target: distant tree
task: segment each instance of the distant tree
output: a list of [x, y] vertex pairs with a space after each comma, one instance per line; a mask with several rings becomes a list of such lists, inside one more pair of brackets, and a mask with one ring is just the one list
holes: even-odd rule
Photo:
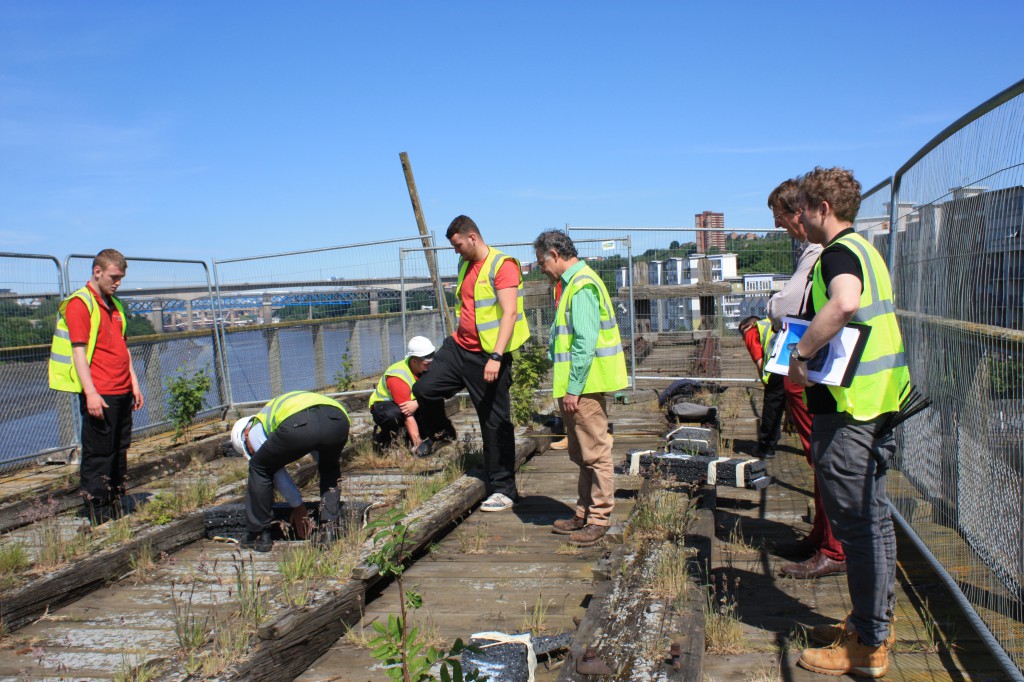
[[149, 335], [157, 333], [151, 321], [146, 317], [142, 315], [130, 315], [127, 320], [126, 334], [128, 337]]
[[669, 250], [674, 251], [676, 251], [680, 249], [680, 244], [677, 240], [673, 240], [670, 244], [669, 246]]

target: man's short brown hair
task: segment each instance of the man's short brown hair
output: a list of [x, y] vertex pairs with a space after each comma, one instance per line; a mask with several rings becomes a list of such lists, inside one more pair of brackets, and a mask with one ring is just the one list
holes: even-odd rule
[[823, 202], [828, 202], [839, 221], [852, 223], [855, 219], [861, 202], [861, 185], [854, 177], [852, 171], [837, 167], [829, 168], [817, 167], [802, 178], [800, 184], [801, 204], [815, 208]]
[[93, 268], [100, 267], [103, 271], [108, 265], [113, 265], [124, 272], [127, 268], [127, 262], [124, 256], [118, 251], [114, 249], [104, 249], [95, 256], [93, 262]]
[[781, 209], [784, 213], [796, 213], [799, 209], [800, 182], [795, 179], [788, 179], [775, 188], [770, 194], [768, 198], [767, 205], [773, 212], [777, 209]]
[[456, 233], [462, 234], [473, 233], [480, 235], [479, 229], [474, 221], [466, 215], [458, 215], [451, 223], [447, 229], [446, 234], [446, 238], [450, 240]]

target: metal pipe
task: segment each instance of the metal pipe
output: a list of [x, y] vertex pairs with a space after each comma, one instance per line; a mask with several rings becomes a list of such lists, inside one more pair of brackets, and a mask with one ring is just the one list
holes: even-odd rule
[[277, 253], [255, 256], [217, 260], [213, 261], [216, 263], [227, 263], [248, 261], [285, 256], [300, 255], [368, 246], [372, 246], [409, 241], [417, 241], [421, 238], [417, 236], [418, 237], [398, 238], [351, 244], [342, 245], [297, 251]]
[[972, 605], [963, 594], [959, 586], [920, 538], [890, 500], [889, 505], [893, 517], [911, 540], [922, 555], [944, 583], [970, 623], [1009, 677], [1017, 682], [1024, 682], [1024, 676], [1006, 652]]

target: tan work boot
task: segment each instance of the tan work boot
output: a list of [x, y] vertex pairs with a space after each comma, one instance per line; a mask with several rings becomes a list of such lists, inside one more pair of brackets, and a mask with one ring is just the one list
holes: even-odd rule
[[888, 650], [884, 644], [869, 646], [862, 643], [857, 634], [853, 633], [842, 637], [837, 643], [825, 648], [810, 648], [803, 651], [797, 665], [814, 672], [836, 676], [848, 674], [858, 677], [873, 678], [882, 678], [888, 670]]
[[568, 542], [572, 545], [582, 547], [587, 547], [595, 544], [607, 533], [607, 526], [588, 524], [581, 529], [572, 533], [569, 537]]
[[582, 529], [586, 526], [586, 520], [577, 516], [575, 516], [570, 519], [559, 519], [554, 521], [552, 525], [552, 533], [568, 535]]
[[[849, 616], [838, 623], [834, 624], [821, 624], [813, 627], [810, 634], [812, 641], [818, 644], [829, 645], [836, 643], [846, 634], [855, 634], [855, 629], [848, 624]], [[889, 634], [884, 641], [885, 649], [891, 649], [895, 642], [894, 619], [889, 624]]]
[[560, 440], [551, 443], [549, 447], [553, 450], [568, 450], [568, 437], [566, 436]]

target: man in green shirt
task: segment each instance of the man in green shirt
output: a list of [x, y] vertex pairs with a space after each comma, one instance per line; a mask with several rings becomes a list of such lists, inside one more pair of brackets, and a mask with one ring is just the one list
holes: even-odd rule
[[564, 232], [550, 230], [540, 234], [534, 242], [538, 265], [555, 285], [556, 313], [552, 327], [549, 353], [553, 363], [553, 396], [558, 399], [566, 427], [570, 460], [580, 467], [576, 513], [571, 519], [559, 519], [553, 523], [553, 532], [568, 535], [570, 544], [581, 546], [594, 545], [606, 533], [614, 503], [614, 479], [611, 436], [608, 432], [605, 392], [618, 390], [628, 385], [624, 355], [613, 306], [603, 280], [586, 263], [580, 260], [573, 242]]

